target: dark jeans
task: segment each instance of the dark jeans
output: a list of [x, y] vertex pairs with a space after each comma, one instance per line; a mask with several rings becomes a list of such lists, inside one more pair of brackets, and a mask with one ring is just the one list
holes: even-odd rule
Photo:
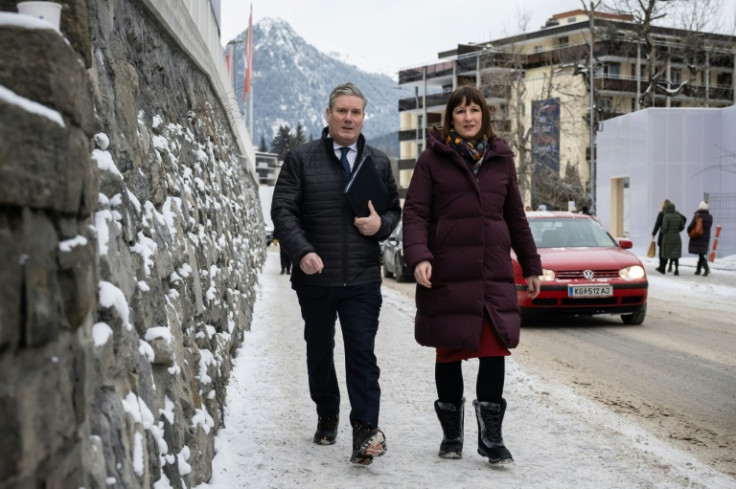
[[379, 382], [380, 371], [374, 353], [375, 339], [378, 328], [378, 319], [382, 301], [380, 282], [366, 285], [347, 287], [323, 287], [294, 285], [301, 308], [302, 316], [305, 322], [304, 335], [307, 347], [307, 366], [311, 399], [315, 402], [318, 416], [333, 416], [339, 414], [340, 396], [334, 362], [334, 350], [335, 322], [339, 316], [344, 344], [347, 389], [351, 405], [350, 421], [377, 427], [379, 418], [380, 391]]
[[291, 261], [289, 257], [283, 249], [281, 246], [280, 251], [280, 259], [282, 272], [290, 273], [291, 269]]

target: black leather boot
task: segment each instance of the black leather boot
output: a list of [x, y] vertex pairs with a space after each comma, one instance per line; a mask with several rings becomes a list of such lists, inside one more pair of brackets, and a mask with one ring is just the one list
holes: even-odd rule
[[435, 401], [434, 406], [443, 431], [443, 439], [440, 446], [439, 455], [441, 458], [452, 459], [458, 459], [462, 458], [462, 453], [464, 437], [464, 407], [465, 399], [463, 398], [457, 403]]
[[500, 403], [473, 401], [475, 409], [478, 426], [478, 453], [483, 456], [488, 458], [489, 462], [493, 464], [499, 463], [504, 464], [514, 462], [511, 454], [504, 444], [502, 436], [502, 424], [507, 404], [504, 398]]

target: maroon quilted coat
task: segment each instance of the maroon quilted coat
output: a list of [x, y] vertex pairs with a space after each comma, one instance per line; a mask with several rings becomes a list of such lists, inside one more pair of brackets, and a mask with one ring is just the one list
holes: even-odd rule
[[520, 320], [510, 252], [514, 248], [525, 276], [542, 275], [541, 262], [529, 228], [518, 188], [513, 156], [505, 141], [496, 138], [487, 152], [477, 178], [462, 157], [443, 143], [439, 133], [430, 133], [427, 148], [418, 159], [405, 201], [403, 219], [403, 238], [405, 259], [411, 268], [426, 259], [432, 263], [431, 290], [417, 284], [416, 299], [415, 338], [421, 345], [448, 348], [459, 348], [477, 351], [480, 343], [483, 309], [487, 310], [500, 341], [508, 348], [515, 348], [519, 343]]

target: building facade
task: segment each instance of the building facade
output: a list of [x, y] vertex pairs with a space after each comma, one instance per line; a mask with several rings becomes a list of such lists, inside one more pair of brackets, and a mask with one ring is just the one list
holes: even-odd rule
[[[520, 186], [527, 204], [550, 204], [552, 209], [568, 199], [560, 194], [558, 203], [540, 200], [541, 190], [535, 186], [544, 180], [533, 175], [572, 176], [586, 192], [586, 198], [595, 202], [595, 152], [591, 161], [591, 144], [606, 119], [648, 107], [722, 107], [734, 104], [734, 37], [652, 26], [647, 34], [629, 15], [595, 12], [593, 19], [582, 9], [555, 15], [537, 31], [478, 44], [460, 44], [454, 49], [440, 53], [437, 62], [402, 70], [399, 74], [399, 85], [412, 95], [399, 101], [400, 127], [399, 185], [403, 196], [409, 183], [416, 159], [425, 146], [427, 130], [440, 125], [448, 96], [456, 87], [471, 84], [482, 90], [491, 109], [496, 132], [509, 142], [516, 155]], [[594, 73], [591, 92], [589, 73]]]
[[256, 163], [256, 171], [258, 175], [259, 184], [263, 185], [274, 186], [280, 172], [282, 162], [279, 162], [277, 153], [272, 153], [256, 151], [255, 153]]

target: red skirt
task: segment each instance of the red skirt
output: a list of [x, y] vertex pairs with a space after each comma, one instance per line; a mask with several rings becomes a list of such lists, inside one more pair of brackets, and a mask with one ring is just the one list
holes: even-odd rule
[[511, 355], [510, 351], [501, 344], [496, 335], [487, 312], [484, 311], [481, 337], [479, 350], [475, 351], [466, 349], [436, 348], [436, 363], [446, 363], [473, 358], [478, 358], [492, 356], [507, 356]]

